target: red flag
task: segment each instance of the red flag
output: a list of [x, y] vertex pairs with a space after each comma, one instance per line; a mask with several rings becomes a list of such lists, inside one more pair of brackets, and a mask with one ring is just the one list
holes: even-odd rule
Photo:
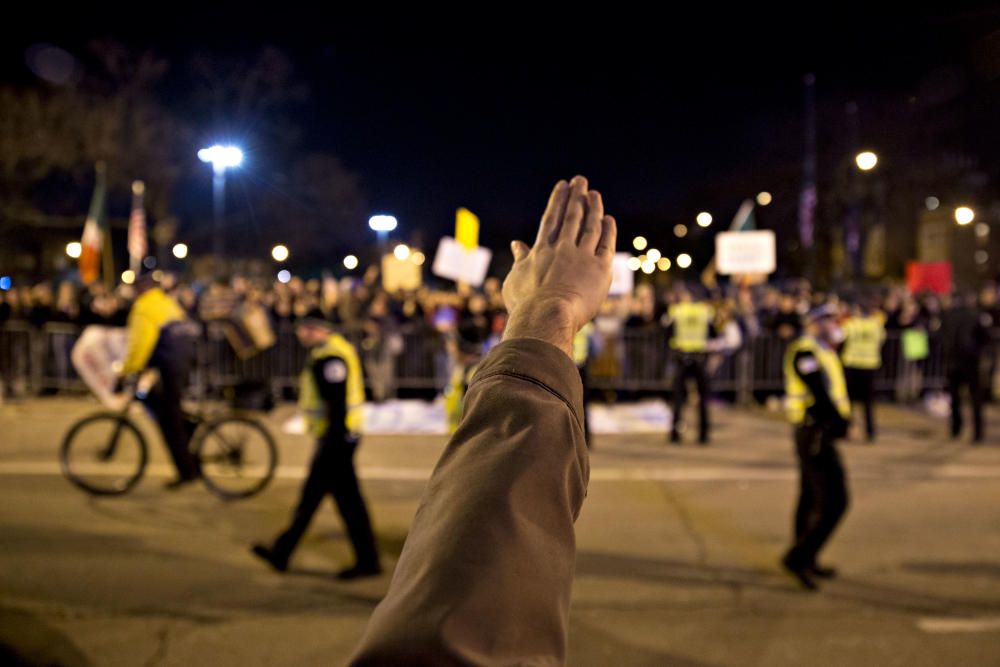
[[96, 181], [89, 212], [86, 220], [81, 239], [81, 254], [79, 260], [79, 268], [81, 279], [84, 284], [89, 284], [97, 280], [100, 273], [101, 253], [104, 242], [106, 217], [105, 212], [106, 184], [104, 164], [99, 162], [96, 166]]

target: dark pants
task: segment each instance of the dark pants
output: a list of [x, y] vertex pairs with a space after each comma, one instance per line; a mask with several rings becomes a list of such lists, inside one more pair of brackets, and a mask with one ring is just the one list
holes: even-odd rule
[[681, 430], [683, 409], [687, 398], [687, 382], [689, 378], [695, 381], [698, 394], [699, 426], [699, 441], [707, 442], [709, 429], [707, 403], [709, 390], [706, 368], [707, 355], [693, 354], [679, 354], [677, 358], [672, 393], [672, 435], [677, 436]]
[[794, 521], [795, 541], [785, 558], [795, 567], [809, 567], [816, 563], [817, 554], [826, 543], [846, 512], [848, 505], [848, 494], [845, 473], [832, 436], [829, 431], [813, 425], [802, 425], [795, 428], [794, 436], [800, 471], [800, 492]]
[[859, 403], [863, 405], [866, 433], [871, 441], [875, 436], [875, 427], [873, 409], [874, 380], [876, 371], [872, 369], [865, 369], [845, 367], [846, 380], [849, 397], [852, 403]]
[[982, 413], [983, 397], [983, 390], [981, 385], [978, 362], [958, 365], [950, 369], [948, 375], [948, 386], [951, 402], [951, 435], [956, 438], [962, 430], [963, 424], [961, 400], [961, 390], [964, 385], [968, 387], [972, 408], [973, 430], [973, 440], [978, 441], [983, 439], [984, 433]]
[[317, 442], [317, 449], [312, 460], [309, 473], [301, 492], [301, 497], [294, 513], [292, 523], [276, 540], [273, 549], [277, 558], [287, 561], [307, 529], [323, 498], [329, 493], [335, 501], [353, 547], [358, 566], [378, 566], [377, 550], [368, 512], [360, 490], [354, 467], [353, 456], [359, 441], [356, 437], [338, 441], [325, 438]]
[[185, 479], [190, 479], [198, 476], [198, 465], [190, 451], [189, 446], [192, 429], [183, 412], [181, 403], [190, 368], [192, 342], [189, 337], [177, 333], [168, 327], [162, 331], [149, 365], [159, 371], [160, 379], [143, 401], [157, 422], [179, 477]]
[[583, 425], [586, 444], [589, 450], [592, 444], [591, 439], [591, 434], [589, 425], [588, 402], [588, 373], [586, 365], [578, 367], [583, 389], [582, 395], [583, 397]]

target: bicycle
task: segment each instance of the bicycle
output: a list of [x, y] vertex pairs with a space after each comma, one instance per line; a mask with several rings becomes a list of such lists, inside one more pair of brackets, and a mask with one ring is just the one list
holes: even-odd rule
[[[77, 421], [64, 436], [60, 451], [60, 463], [64, 476], [77, 487], [93, 495], [110, 496], [126, 494], [143, 478], [148, 461], [148, 448], [145, 436], [128, 413], [131, 406], [140, 396], [143, 390], [129, 391], [129, 398], [122, 409], [96, 412]], [[251, 414], [232, 410], [213, 415], [205, 415], [200, 408], [197, 412], [187, 414], [187, 418], [195, 426], [190, 442], [190, 449], [200, 467], [200, 478], [210, 491], [226, 500], [247, 498], [261, 492], [273, 478], [277, 465], [277, 447], [268, 429]]]

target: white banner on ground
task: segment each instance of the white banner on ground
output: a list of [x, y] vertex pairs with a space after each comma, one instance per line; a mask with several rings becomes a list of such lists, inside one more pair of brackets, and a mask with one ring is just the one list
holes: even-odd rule
[[757, 230], [755, 231], [721, 232], [715, 236], [717, 272], [726, 275], [743, 274], [770, 274], [776, 270], [776, 240], [774, 232], [770, 230]]
[[628, 261], [631, 256], [629, 253], [616, 253], [613, 259], [612, 272], [612, 282], [609, 291], [609, 295], [615, 296], [620, 295], [631, 294], [634, 288], [634, 272], [628, 266]]
[[445, 236], [440, 241], [432, 268], [434, 275], [459, 282], [463, 282], [475, 287], [481, 286], [485, 279], [493, 253], [488, 248], [478, 247], [473, 250], [468, 250], [458, 243], [454, 238]]

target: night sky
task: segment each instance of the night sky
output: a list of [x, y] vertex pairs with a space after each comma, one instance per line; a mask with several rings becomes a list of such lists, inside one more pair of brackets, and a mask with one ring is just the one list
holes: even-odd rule
[[[527, 10], [482, 8], [446, 18], [423, 15], [359, 18], [292, 11], [236, 9], [165, 16], [167, 5], [149, 5], [139, 17], [121, 13], [112, 18], [59, 16], [54, 22], [26, 21], [3, 28], [2, 75], [7, 82], [29, 83], [22, 50], [34, 42], [50, 42], [73, 51], [95, 38], [110, 38], [179, 59], [196, 50], [234, 56], [269, 44], [288, 52], [311, 91], [310, 102], [295, 112], [307, 144], [336, 153], [360, 178], [371, 212], [391, 212], [399, 217], [404, 237], [419, 229], [432, 238], [451, 231], [455, 207], [466, 206], [482, 217], [484, 244], [502, 248], [514, 235], [529, 237], [553, 181], [579, 172], [587, 175], [621, 223], [623, 237], [637, 232], [665, 242], [675, 222], [691, 223], [698, 210], [707, 209], [726, 225], [742, 199], [766, 188], [775, 194], [775, 205], [761, 215], [761, 224], [788, 225], [794, 217], [802, 156], [802, 82], [805, 72], [816, 72], [821, 107], [840, 108], [850, 100], [859, 103], [862, 142], [877, 143], [875, 124], [865, 125], [867, 103], [914, 95], [927, 75], [941, 66], [971, 67], [969, 46], [1000, 27], [999, 10], [941, 8], [900, 11], [850, 9], [837, 2], [837, 10], [730, 10], [717, 6], [694, 16], [589, 12], [567, 6], [565, 19], [539, 18]], [[235, 128], [251, 155], [243, 178], [265, 178], [253, 162], [254, 136], [248, 128]]]

